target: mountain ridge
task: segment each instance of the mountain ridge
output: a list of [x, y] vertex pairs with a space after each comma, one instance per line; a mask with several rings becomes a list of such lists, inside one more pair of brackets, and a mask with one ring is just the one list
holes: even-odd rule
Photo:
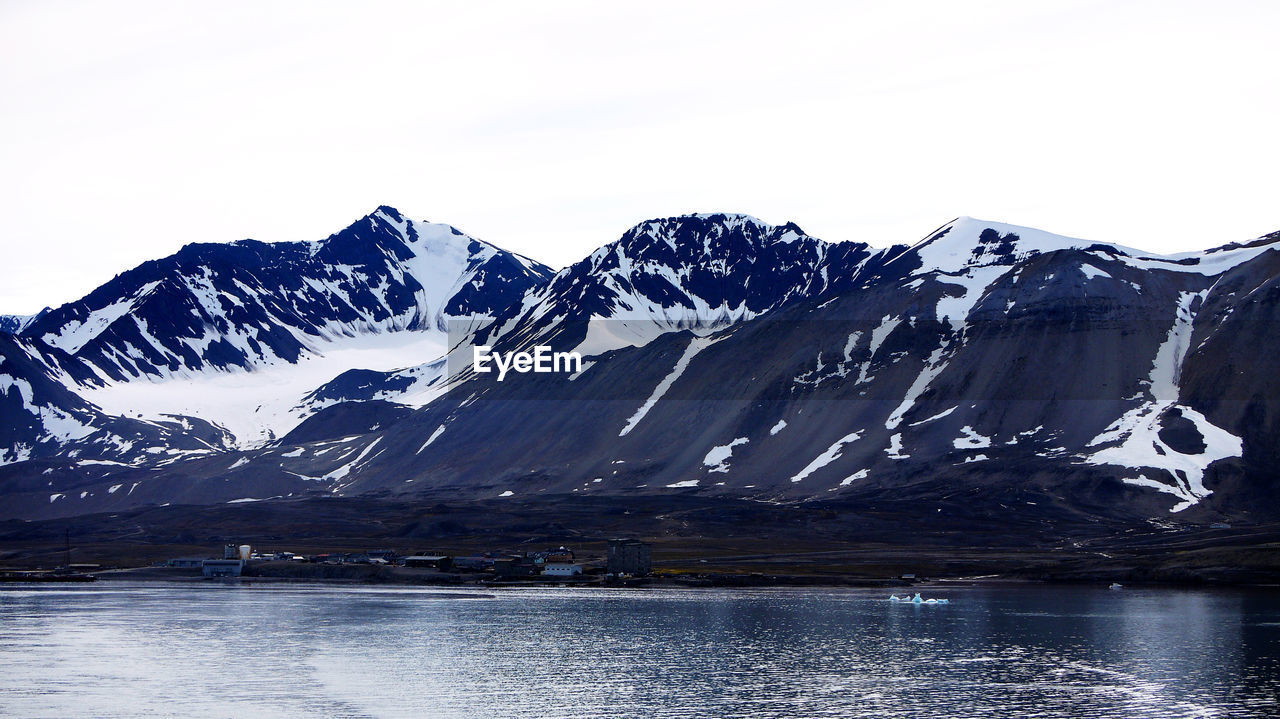
[[[150, 355], [120, 352], [132, 335], [93, 346], [43, 341], [55, 321], [45, 317], [0, 350], [15, 356], [3, 393], [9, 437], [0, 483], [18, 516], [51, 516], [183, 499], [203, 503], [323, 494], [389, 496], [694, 492], [789, 502], [897, 491], [940, 497], [982, 488], [984, 503], [1028, 480], [1062, 510], [1154, 516], [1188, 512], [1227, 517], [1276, 511], [1274, 363], [1242, 344], [1271, 342], [1265, 328], [1280, 309], [1280, 233], [1171, 257], [961, 216], [914, 244], [884, 248], [814, 239], [793, 223], [772, 226], [746, 214], [708, 213], [645, 220], [581, 260], [556, 272], [442, 225], [417, 223], [385, 205], [323, 241], [303, 244], [324, 268], [365, 266], [372, 281], [346, 287], [332, 274], [314, 281], [368, 324], [353, 323], [342, 307], [288, 314], [331, 343], [325, 355], [298, 354], [244, 368], [246, 353], [195, 357], [229, 376], [266, 376], [284, 366], [316, 369], [295, 390], [276, 431], [249, 445], [219, 437], [216, 426], [194, 422], [205, 396], [192, 400], [193, 412], [147, 413], [147, 433], [181, 431], [185, 421], [203, 445], [158, 434], [119, 451], [133, 397], [109, 392], [167, 385], [147, 379]], [[535, 377], [501, 386], [468, 370], [470, 346], [483, 342], [506, 350], [542, 344], [586, 354], [587, 365], [576, 378]], [[92, 433], [41, 445], [20, 385], [49, 381], [76, 391], [60, 400]], [[228, 257], [258, 257], [272, 245], [250, 241], [222, 251], [183, 247], [190, 278], [217, 272]], [[132, 317], [149, 279], [114, 295], [118, 320]], [[126, 358], [141, 379], [123, 380], [83, 356]], [[433, 264], [415, 264], [415, 247], [433, 243], [458, 251]], [[308, 332], [281, 320], [280, 348]], [[381, 351], [402, 363], [379, 368], [362, 361]], [[397, 338], [429, 336], [434, 345], [392, 347]], [[85, 324], [92, 314], [60, 309], [54, 315]], [[111, 440], [93, 437], [103, 424], [121, 428]], [[324, 358], [344, 353], [353, 358], [331, 368]], [[443, 266], [461, 268], [416, 281]]]

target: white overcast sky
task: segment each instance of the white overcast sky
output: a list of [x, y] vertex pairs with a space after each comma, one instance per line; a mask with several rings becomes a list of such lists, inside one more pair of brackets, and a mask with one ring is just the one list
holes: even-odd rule
[[777, 224], [792, 219], [816, 237], [884, 244], [912, 242], [959, 214], [1165, 252], [1206, 248], [1280, 229], [1280, 2], [652, 2], [376, 3], [266, 2], [0, 2], [0, 313], [26, 313], [74, 299], [123, 270], [192, 242], [316, 240], [386, 203], [415, 218], [442, 222], [558, 267], [575, 261], [643, 219], [699, 211], [742, 211]]

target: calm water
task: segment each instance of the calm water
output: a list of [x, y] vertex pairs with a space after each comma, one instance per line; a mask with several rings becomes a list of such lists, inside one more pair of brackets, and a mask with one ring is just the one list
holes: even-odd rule
[[925, 593], [952, 599], [947, 606], [907, 606], [885, 601], [889, 592], [853, 590], [667, 591], [526, 590], [492, 593], [493, 598], [463, 599], [412, 589], [102, 584], [80, 587], [6, 587], [0, 590], [0, 715], [23, 717], [819, 717], [1268, 717], [1280, 715], [1280, 595], [1248, 592], [1020, 587], [946, 588]]

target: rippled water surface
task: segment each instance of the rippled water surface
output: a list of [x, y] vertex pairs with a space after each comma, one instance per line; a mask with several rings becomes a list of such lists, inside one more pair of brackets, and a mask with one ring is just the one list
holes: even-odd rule
[[949, 606], [912, 606], [886, 602], [888, 592], [855, 590], [665, 591], [519, 590], [469, 598], [412, 589], [98, 583], [82, 587], [8, 586], [0, 590], [0, 715], [25, 717], [868, 717], [1280, 717], [1280, 595], [1257, 592], [1068, 588], [1002, 586], [938, 588], [925, 593], [951, 598]]

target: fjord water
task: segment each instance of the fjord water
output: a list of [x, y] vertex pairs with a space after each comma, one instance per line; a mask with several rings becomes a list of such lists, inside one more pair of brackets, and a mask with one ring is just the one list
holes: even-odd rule
[[413, 589], [199, 584], [101, 584], [81, 587], [8, 586], [0, 590], [0, 715], [28, 717], [984, 717], [1263, 717], [1280, 715], [1280, 595], [1260, 591], [1084, 588], [1011, 585], [928, 588], [924, 594], [951, 598], [949, 605], [919, 606], [887, 602], [888, 590], [509, 590], [478, 595]]

